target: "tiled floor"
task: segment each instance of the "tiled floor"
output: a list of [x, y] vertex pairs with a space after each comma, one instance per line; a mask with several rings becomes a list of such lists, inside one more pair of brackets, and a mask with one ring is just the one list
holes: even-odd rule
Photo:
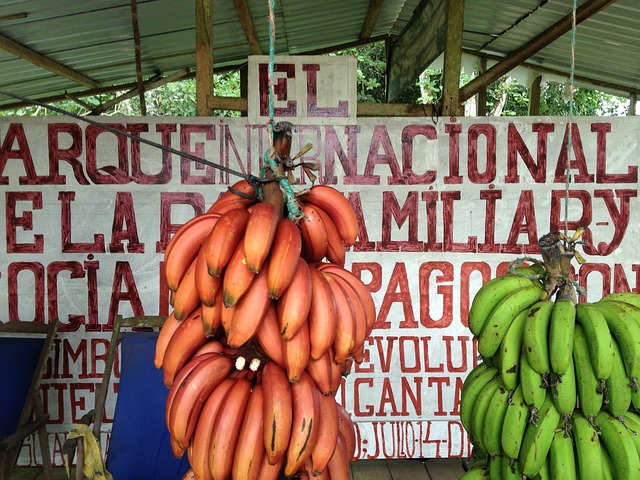
[[[352, 463], [352, 480], [457, 480], [463, 473], [461, 459], [430, 459], [425, 461], [415, 460], [362, 460]], [[41, 468], [17, 468], [12, 473], [11, 480], [45, 480]], [[62, 467], [55, 467], [54, 472], [54, 480], [67, 480], [66, 470]], [[125, 479], [114, 479], [118, 480], [127, 480]]]

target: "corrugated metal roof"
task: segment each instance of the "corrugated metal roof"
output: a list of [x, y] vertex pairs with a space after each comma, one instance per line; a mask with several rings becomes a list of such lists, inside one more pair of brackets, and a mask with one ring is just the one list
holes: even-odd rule
[[[0, 3], [0, 34], [50, 60], [84, 75], [101, 87], [132, 84], [136, 76], [130, 0], [5, 0]], [[640, 0], [618, 0], [578, 26], [575, 74], [591, 79], [593, 84], [606, 83], [620, 91], [637, 92], [640, 88]], [[463, 48], [476, 53], [505, 57], [570, 13], [572, 0], [466, 0]], [[277, 0], [276, 5], [276, 53], [294, 55], [334, 48], [358, 42], [367, 13], [372, 3], [368, 0]], [[195, 69], [195, 0], [137, 0], [143, 76], [166, 75], [187, 68]], [[0, 89], [33, 98], [49, 98], [59, 95], [86, 91], [88, 87], [53, 73], [0, 48]], [[251, 53], [232, 0], [214, 0], [214, 62], [217, 69], [242, 64]], [[424, 1], [418, 0], [385, 0], [371, 37], [382, 38], [399, 35]], [[528, 63], [553, 71], [568, 73], [570, 64], [570, 34], [566, 34], [529, 59]], [[263, 53], [269, 54], [268, 0], [246, 0]], [[0, 106], [13, 103], [12, 99], [0, 98]], [[579, 0], [579, 6], [589, 0]]]
[[[591, 86], [603, 83], [611, 84], [606, 90], [621, 94], [640, 91], [640, 0], [618, 0], [576, 26], [575, 77], [587, 77], [593, 80]], [[548, 29], [567, 15], [571, 15], [573, 2], [569, 0], [467, 0], [465, 4], [464, 47], [473, 51], [505, 57]], [[566, 73], [570, 72], [571, 58], [571, 33], [569, 32], [528, 59], [527, 64]], [[588, 0], [578, 0], [578, 8]], [[624, 90], [612, 87], [617, 85], [624, 86]]]

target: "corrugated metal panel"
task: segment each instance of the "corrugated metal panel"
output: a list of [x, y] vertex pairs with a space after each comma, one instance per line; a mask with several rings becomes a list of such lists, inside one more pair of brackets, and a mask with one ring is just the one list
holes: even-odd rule
[[[134, 46], [130, 13], [130, 0], [5, 0], [0, 3], [0, 33], [33, 50], [106, 86], [131, 83], [135, 80]], [[636, 0], [619, 0], [579, 26], [576, 74], [593, 77], [594, 81], [625, 85], [626, 90], [640, 89], [640, 2]], [[571, 10], [570, 0], [465, 0], [464, 48], [477, 52], [505, 56], [547, 29]], [[305, 0], [277, 0], [276, 5], [276, 54], [299, 54], [357, 42], [370, 4], [370, 0], [327, 0], [320, 2]], [[194, 0], [137, 0], [144, 76], [170, 73], [195, 66]], [[83, 91], [84, 87], [0, 50], [0, 88], [30, 97], [44, 98], [69, 92]], [[251, 54], [231, 0], [214, 0], [214, 68], [241, 64]], [[374, 37], [395, 36], [400, 34], [421, 4], [422, 0], [385, 0], [373, 33]], [[569, 33], [532, 57], [530, 62], [565, 73], [569, 71]], [[268, 0], [246, 0], [263, 53], [269, 54]], [[0, 98], [0, 104], [13, 103], [12, 99]]]
[[[616, 85], [624, 85], [629, 90], [640, 90], [640, 3], [636, 0], [618, 0], [577, 26], [576, 32], [575, 75], [593, 78], [592, 86], [604, 82]], [[482, 53], [506, 56], [545, 31], [572, 11], [572, 2], [565, 0], [467, 0], [465, 4], [465, 19], [464, 48]], [[571, 33], [569, 32], [531, 57], [527, 63], [569, 74], [571, 65]], [[613, 88], [607, 88], [613, 93], [622, 93]], [[585, 0], [580, 0], [578, 6], [582, 5]]]

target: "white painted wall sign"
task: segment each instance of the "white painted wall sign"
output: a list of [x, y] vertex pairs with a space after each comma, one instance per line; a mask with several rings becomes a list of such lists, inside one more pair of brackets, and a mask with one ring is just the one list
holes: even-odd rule
[[[355, 57], [347, 56], [277, 56], [274, 60], [272, 81], [274, 86], [273, 103], [275, 121], [289, 121], [296, 124], [325, 125], [337, 125], [354, 124], [357, 113], [357, 100], [356, 89], [357, 61]], [[248, 68], [248, 118], [251, 123], [267, 123], [270, 118], [269, 106], [270, 102], [269, 79], [269, 56], [250, 56]]]
[[[466, 323], [470, 300], [483, 282], [503, 271], [516, 257], [538, 255], [537, 239], [548, 231], [564, 227], [565, 169], [570, 166], [569, 229], [587, 225], [582, 252], [589, 262], [576, 268], [576, 278], [593, 301], [612, 290], [638, 290], [640, 286], [640, 211], [638, 203], [638, 174], [640, 123], [638, 118], [582, 117], [572, 125], [572, 148], [567, 156], [567, 122], [560, 118], [515, 118], [409, 119], [369, 118], [345, 125], [304, 124], [295, 129], [292, 154], [309, 142], [314, 148], [303, 159], [321, 163], [319, 181], [343, 190], [358, 213], [360, 233], [357, 244], [347, 253], [347, 266], [360, 276], [373, 294], [378, 313], [376, 327], [367, 343], [366, 358], [345, 381], [339, 395], [357, 423], [359, 458], [452, 457], [469, 455], [470, 442], [459, 421], [460, 387], [478, 357]], [[84, 123], [60, 118], [1, 118], [0, 123], [0, 207], [4, 213], [0, 225], [0, 319], [47, 322], [58, 316], [62, 325], [42, 388], [50, 423], [52, 454], [55, 464], [63, 464], [60, 448], [68, 428], [93, 406], [93, 392], [101, 379], [111, 326], [116, 315], [167, 314], [168, 294], [161, 281], [160, 266], [167, 241], [183, 222], [204, 211], [236, 178]], [[252, 124], [241, 118], [108, 118], [110, 124], [158, 143], [190, 152], [243, 173], [257, 174], [268, 142], [266, 123]], [[33, 463], [37, 442], [33, 439], [20, 456], [20, 464]], [[106, 409], [108, 419], [113, 415], [113, 402]], [[295, 189], [307, 187], [300, 179]]]

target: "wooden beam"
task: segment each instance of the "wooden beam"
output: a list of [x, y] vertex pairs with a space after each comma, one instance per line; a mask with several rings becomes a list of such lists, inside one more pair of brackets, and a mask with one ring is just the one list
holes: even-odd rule
[[[479, 91], [477, 95], [476, 106], [476, 114], [478, 117], [487, 116], [487, 89], [485, 88]], [[480, 58], [480, 74], [487, 70], [487, 62], [485, 58]]]
[[[248, 97], [248, 85], [249, 81], [248, 72], [248, 64], [244, 64], [239, 70], [240, 74], [240, 96], [246, 98]], [[244, 111], [245, 112], [241, 112], [241, 116], [246, 117], [248, 112]]]
[[[106, 86], [93, 89], [85, 90], [72, 93], [67, 92], [60, 94], [36, 98], [35, 99], [42, 103], [51, 103], [63, 100], [68, 100], [70, 94], [77, 98], [83, 98], [98, 95], [126, 90], [132, 90], [136, 91], [137, 83], [133, 82], [119, 84]], [[9, 110], [32, 106], [31, 103], [23, 101], [16, 101], [12, 103], [0, 104], [0, 111], [5, 110]], [[172, 80], [165, 82], [168, 83], [179, 80], [194, 79], [195, 75], [194, 71], [189, 69], [185, 69], [172, 75], [177, 75], [182, 72], [179, 76]], [[219, 68], [217, 72], [225, 72], [240, 69], [242, 65], [230, 65]], [[156, 88], [154, 82], [154, 86], [149, 86], [146, 91]]]
[[541, 87], [542, 76], [538, 75], [533, 81], [529, 89], [529, 109], [528, 114], [531, 116], [538, 116], [540, 113]]
[[446, 0], [445, 5], [445, 41], [443, 74], [442, 115], [447, 116], [459, 115], [459, 91], [461, 68], [463, 27], [464, 15], [464, 0]]
[[[640, 89], [635, 88], [631, 86], [596, 80], [592, 78], [582, 75], [574, 75], [574, 80], [577, 82], [590, 85], [594, 87], [601, 87], [605, 89], [618, 91], [630, 94], [635, 93], [640, 93]], [[518, 66], [533, 70], [540, 73], [548, 73], [555, 76], [565, 77], [569, 78], [569, 73], [532, 63], [524, 62]], [[504, 57], [474, 51], [467, 49], [463, 49], [463, 53], [475, 56], [481, 59], [500, 61], [504, 60]]]
[[369, 39], [371, 36], [375, 27], [381, 11], [383, 6], [384, 0], [370, 0], [369, 7], [361, 31], [359, 39]]
[[407, 104], [385, 103], [367, 103], [359, 102], [357, 105], [357, 117], [425, 117], [431, 119], [435, 112], [432, 105], [428, 104]]
[[232, 97], [214, 96], [210, 96], [208, 100], [208, 108], [213, 111], [214, 110], [227, 110], [238, 111], [244, 113], [248, 112], [248, 99], [245, 97]]
[[[432, 105], [412, 104], [376, 103], [365, 103], [359, 102], [357, 105], [357, 117], [425, 117], [430, 118], [434, 113]], [[248, 101], [246, 97], [231, 97], [211, 96], [208, 105], [211, 110], [228, 110], [239, 111], [245, 113], [248, 109]]]
[[195, 15], [196, 45], [195, 49], [196, 71], [196, 115], [201, 116], [210, 116], [212, 112], [208, 105], [208, 100], [209, 96], [213, 95], [213, 0], [195, 0]]
[[79, 98], [77, 98], [69, 94], [66, 94], [67, 99], [68, 99], [76, 103], [83, 108], [89, 112], [91, 112], [92, 111], [94, 107], [86, 102]]
[[[483, 74], [477, 77], [465, 85], [460, 90], [460, 101], [463, 102], [467, 100], [472, 96], [478, 93], [479, 90], [488, 86], [539, 51], [571, 30], [572, 26], [572, 13], [563, 18], [544, 32], [511, 53], [503, 60], [490, 68]], [[576, 10], [576, 25], [603, 9], [617, 0], [588, 0]]]
[[249, 46], [252, 55], [262, 55], [263, 53], [261, 49], [253, 20], [247, 4], [247, 0], [233, 0], [234, 7]]
[[137, 0], [131, 0], [131, 10], [132, 26], [134, 37], [134, 46], [136, 70], [136, 79], [138, 87], [141, 115], [146, 117], [146, 105], [144, 85], [142, 73], [141, 54], [140, 37], [137, 7]]
[[[174, 82], [184, 78], [190, 74], [190, 70], [187, 68], [178, 71], [168, 76], [159, 78], [155, 77], [152, 78], [143, 83], [142, 91], [150, 91], [168, 83]], [[91, 110], [91, 115], [99, 115], [110, 108], [125, 100], [132, 98], [138, 94], [139, 88], [136, 83], [136, 86], [125, 93]]]
[[99, 88], [99, 83], [84, 75], [76, 71], [50, 59], [5, 36], [0, 33], [0, 48], [39, 67], [49, 71], [55, 74], [66, 78], [76, 83], [84, 86], [88, 88]]

